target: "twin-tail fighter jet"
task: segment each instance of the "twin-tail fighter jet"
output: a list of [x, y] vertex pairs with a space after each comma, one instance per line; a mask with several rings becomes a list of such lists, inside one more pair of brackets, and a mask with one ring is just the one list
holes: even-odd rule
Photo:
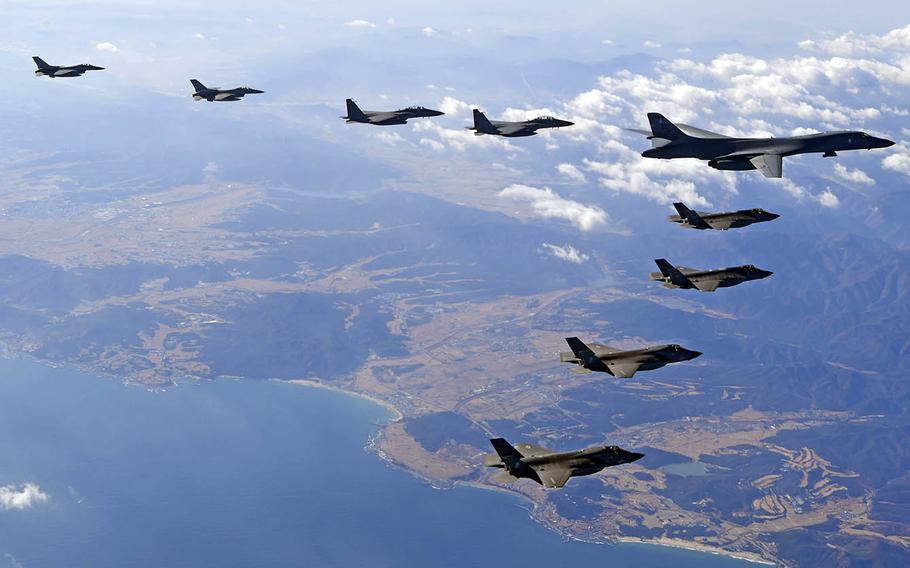
[[576, 337], [570, 337], [565, 339], [572, 352], [560, 352], [560, 362], [576, 364], [573, 372], [583, 374], [593, 372], [605, 372], [618, 378], [632, 378], [637, 371], [655, 370], [671, 363], [687, 361], [700, 356], [701, 352], [690, 350], [676, 344], [650, 346], [645, 348], [630, 350], [622, 350], [600, 344], [587, 345]]
[[747, 281], [762, 279], [772, 275], [773, 273], [756, 267], [752, 265], [745, 265], [713, 270], [702, 270], [673, 265], [663, 258], [654, 260], [660, 271], [649, 274], [652, 280], [661, 282], [663, 287], [670, 288], [695, 289], [704, 292], [714, 292], [717, 288], [732, 287]]
[[205, 100], [213, 102], [238, 101], [248, 94], [262, 94], [264, 91], [247, 87], [241, 87], [230, 89], [209, 88], [196, 79], [191, 79], [190, 81], [195, 90], [192, 96], [194, 100]]
[[520, 444], [513, 446], [501, 437], [489, 440], [497, 453], [485, 456], [484, 464], [488, 467], [500, 468], [504, 471], [493, 476], [493, 480], [502, 483], [507, 483], [523, 478], [531, 479], [546, 488], [561, 488], [567, 483], [570, 477], [590, 475], [609, 467], [633, 462], [642, 458], [644, 454], [626, 451], [616, 446], [598, 446], [570, 452], [557, 452], [541, 447], [528, 444]]
[[661, 114], [648, 112], [650, 131], [635, 129], [631, 130], [645, 135], [652, 141], [652, 148], [643, 152], [642, 157], [663, 159], [692, 158], [708, 161], [709, 166], [716, 169], [737, 171], [758, 170], [767, 178], [782, 178], [783, 157], [808, 153], [820, 153], [825, 157], [835, 157], [838, 151], [884, 148], [892, 146], [894, 141], [876, 137], [861, 131], [841, 131], [777, 138], [745, 138], [731, 137], [683, 124], [674, 124]]
[[105, 68], [88, 64], [83, 64], [68, 66], [60, 66], [50, 65], [39, 57], [35, 56], [31, 58], [33, 59], [37, 66], [35, 73], [38, 76], [45, 76], [53, 78], [62, 77], [74, 77], [81, 76], [87, 71], [102, 70]]
[[513, 122], [499, 121], [490, 121], [479, 109], [473, 109], [474, 126], [465, 128], [474, 131], [474, 135], [495, 135], [507, 137], [522, 137], [535, 135], [539, 129], [568, 127], [573, 125], [574, 123], [549, 116], [543, 116], [524, 121]]
[[668, 216], [668, 220], [678, 224], [683, 227], [701, 230], [725, 230], [743, 227], [756, 223], [771, 221], [780, 216], [760, 208], [741, 210], [730, 212], [720, 212], [710, 213], [690, 210], [684, 203], [673, 203], [679, 214]]
[[352, 99], [346, 99], [347, 115], [340, 117], [348, 123], [360, 123], [377, 125], [381, 126], [390, 125], [399, 125], [406, 124], [409, 119], [415, 118], [434, 117], [443, 115], [443, 112], [419, 106], [413, 106], [402, 109], [391, 111], [363, 111], [359, 107]]

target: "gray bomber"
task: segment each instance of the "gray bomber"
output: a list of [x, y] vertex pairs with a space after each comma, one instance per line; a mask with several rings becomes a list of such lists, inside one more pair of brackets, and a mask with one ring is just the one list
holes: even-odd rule
[[604, 372], [619, 378], [631, 378], [637, 371], [658, 369], [668, 364], [690, 360], [700, 356], [701, 352], [690, 350], [676, 344], [650, 346], [645, 348], [632, 350], [620, 350], [606, 345], [596, 344], [587, 345], [575, 337], [570, 337], [565, 339], [572, 352], [560, 352], [560, 361], [577, 365], [572, 371], [577, 373]]
[[362, 111], [352, 99], [346, 99], [347, 115], [341, 117], [349, 123], [354, 122], [384, 126], [385, 125], [399, 125], [406, 124], [408, 120], [413, 118], [434, 117], [443, 115], [444, 113], [440, 111], [429, 109], [419, 106], [414, 106], [392, 111]]
[[474, 135], [497, 135], [507, 137], [522, 137], [535, 135], [539, 129], [550, 128], [571, 127], [574, 123], [549, 116], [543, 116], [525, 121], [514, 122], [498, 121], [490, 121], [479, 109], [473, 109], [474, 126], [465, 128], [474, 131]]
[[96, 66], [89, 64], [82, 64], [70, 66], [56, 66], [47, 64], [44, 60], [36, 56], [31, 57], [38, 67], [35, 73], [38, 76], [47, 76], [52, 78], [61, 77], [73, 77], [82, 76], [86, 71], [103, 70], [103, 67]]
[[668, 220], [687, 228], [702, 230], [712, 229], [717, 230], [724, 230], [743, 227], [756, 223], [771, 221], [778, 218], [778, 214], [768, 212], [760, 208], [741, 210], [730, 212], [709, 213], [691, 210], [683, 203], [672, 203], [680, 215], [668, 215]]
[[633, 129], [633, 131], [647, 135], [654, 147], [643, 152], [642, 157], [663, 159], [690, 158], [707, 160], [710, 167], [721, 170], [747, 171], [758, 169], [766, 178], [782, 178], [782, 159], [786, 156], [808, 153], [820, 153], [827, 157], [836, 156], [838, 151], [892, 147], [893, 141], [876, 137], [860, 131], [840, 131], [779, 138], [734, 138], [682, 124], [676, 125], [659, 113], [648, 113], [651, 131]]
[[505, 483], [524, 478], [531, 479], [546, 488], [561, 488], [566, 484], [570, 477], [594, 474], [608, 467], [634, 462], [643, 457], [641, 453], [629, 452], [616, 446], [598, 446], [570, 452], [557, 452], [541, 447], [528, 444], [519, 444], [514, 447], [501, 437], [489, 440], [497, 453], [485, 455], [484, 465], [505, 470], [493, 477], [494, 481]]
[[196, 79], [191, 79], [190, 81], [195, 90], [192, 96], [194, 100], [206, 100], [210, 102], [219, 102], [238, 101], [248, 94], [262, 94], [264, 91], [247, 87], [241, 87], [230, 89], [209, 88]]
[[732, 287], [747, 281], [761, 279], [771, 276], [773, 272], [760, 269], [752, 265], [745, 265], [713, 270], [702, 270], [673, 265], [664, 259], [656, 259], [655, 262], [661, 271], [649, 274], [652, 280], [662, 282], [662, 286], [669, 288], [696, 289], [703, 292], [714, 292], [717, 288]]

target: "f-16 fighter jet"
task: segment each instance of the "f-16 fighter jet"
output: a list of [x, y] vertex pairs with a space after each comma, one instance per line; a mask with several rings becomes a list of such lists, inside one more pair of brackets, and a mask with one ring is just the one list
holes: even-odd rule
[[61, 77], [71, 77], [82, 76], [86, 71], [95, 70], [102, 70], [105, 68], [87, 64], [82, 64], [70, 66], [59, 66], [49, 65], [39, 57], [35, 56], [32, 58], [38, 67], [35, 73], [38, 76], [47, 76], [52, 78]]
[[362, 111], [352, 99], [346, 99], [347, 115], [341, 117], [349, 123], [353, 122], [377, 125], [397, 125], [406, 124], [408, 119], [417, 118], [442, 116], [443, 112], [418, 106], [414, 106], [392, 111]]
[[605, 345], [596, 344], [586, 345], [576, 337], [571, 337], [565, 339], [572, 351], [560, 353], [560, 361], [577, 365], [572, 372], [583, 374], [595, 371], [604, 372], [619, 378], [631, 378], [638, 370], [652, 370], [660, 368], [668, 364], [690, 360], [699, 357], [702, 353], [684, 348], [676, 344], [651, 346], [646, 348], [624, 351]]
[[230, 89], [208, 88], [199, 81], [195, 79], [190, 80], [196, 92], [192, 95], [194, 100], [206, 100], [210, 102], [229, 101], [238, 101], [248, 94], [262, 94], [264, 91], [247, 87], [241, 87]]
[[497, 453], [485, 456], [484, 464], [489, 467], [499, 468], [505, 470], [492, 478], [497, 482], [506, 483], [522, 478], [532, 479], [546, 488], [561, 488], [566, 484], [570, 477], [590, 475], [609, 467], [634, 462], [643, 457], [641, 453], [628, 452], [616, 446], [598, 446], [576, 451], [564, 452], [557, 452], [528, 444], [519, 444], [514, 447], [501, 437], [489, 440]]
[[766, 278], [774, 273], [760, 269], [752, 265], [746, 265], [713, 270], [701, 270], [678, 266], [674, 266], [664, 259], [654, 260], [661, 272], [650, 273], [651, 280], [662, 282], [662, 286], [669, 288], [695, 289], [705, 292], [712, 292], [719, 288], [735, 286], [743, 282]]
[[548, 128], [556, 128], [572, 126], [574, 123], [549, 116], [542, 116], [530, 120], [517, 122], [491, 121], [478, 109], [473, 109], [474, 126], [465, 128], [474, 131], [474, 135], [497, 135], [507, 137], [522, 137], [535, 135], [539, 129]]
[[756, 223], [770, 221], [776, 219], [779, 215], [768, 212], [760, 208], [743, 210], [732, 212], [711, 213], [697, 212], [690, 209], [683, 203], [673, 203], [679, 214], [668, 216], [669, 220], [684, 227], [702, 230], [710, 229], [721, 230], [743, 227]]
[[659, 113], [648, 113], [651, 130], [632, 130], [647, 135], [654, 147], [643, 152], [642, 157], [666, 159], [695, 158], [708, 161], [710, 167], [720, 170], [758, 170], [767, 178], [782, 178], [782, 159], [786, 156], [808, 153], [821, 153], [825, 157], [834, 157], [838, 151], [880, 148], [893, 146], [893, 141], [876, 137], [860, 131], [840, 131], [779, 138], [734, 138], [682, 124], [676, 125]]

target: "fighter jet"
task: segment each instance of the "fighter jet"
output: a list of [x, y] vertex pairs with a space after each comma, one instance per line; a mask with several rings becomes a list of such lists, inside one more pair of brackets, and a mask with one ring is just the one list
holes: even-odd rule
[[560, 361], [577, 365], [572, 371], [583, 375], [595, 371], [604, 372], [619, 378], [631, 378], [638, 370], [652, 370], [660, 368], [668, 364], [690, 360], [699, 357], [702, 353], [684, 348], [676, 344], [651, 346], [646, 348], [624, 351], [605, 345], [593, 344], [589, 347], [576, 337], [570, 337], [565, 339], [572, 352], [560, 352]]
[[626, 451], [616, 446], [598, 446], [576, 451], [564, 452], [555, 452], [541, 447], [528, 444], [519, 444], [515, 448], [501, 437], [489, 440], [497, 453], [485, 455], [484, 466], [499, 468], [505, 470], [493, 476], [494, 481], [502, 483], [512, 482], [521, 478], [529, 478], [546, 488], [561, 488], [566, 484], [570, 477], [590, 475], [609, 467], [633, 462], [642, 458], [644, 454]]
[[95, 70], [102, 70], [105, 68], [87, 64], [82, 64], [70, 66], [57, 66], [49, 65], [39, 57], [35, 56], [32, 58], [38, 67], [35, 73], [38, 76], [47, 76], [52, 78], [61, 77], [71, 77], [82, 76], [86, 71]]
[[406, 124], [408, 119], [427, 117], [434, 117], [444, 115], [443, 112], [425, 108], [420, 106], [414, 106], [392, 111], [383, 112], [379, 111], [362, 111], [352, 99], [346, 99], [347, 115], [341, 117], [349, 123], [354, 122], [384, 126], [385, 125], [397, 125]]
[[821, 153], [825, 157], [834, 157], [838, 151], [891, 147], [895, 142], [883, 138], [879, 138], [860, 131], [840, 131], [779, 138], [734, 138], [682, 124], [676, 125], [659, 113], [648, 113], [651, 131], [631, 129], [645, 135], [652, 141], [652, 148], [643, 152], [642, 157], [665, 159], [694, 158], [707, 161], [710, 167], [720, 170], [758, 170], [767, 178], [782, 178], [782, 159], [786, 156], [808, 153]]
[[556, 128], [572, 126], [574, 123], [549, 116], [542, 116], [530, 120], [517, 122], [491, 121], [478, 109], [473, 109], [474, 126], [465, 128], [473, 131], [476, 136], [487, 134], [508, 137], [522, 137], [535, 135], [540, 128]]
[[744, 227], [754, 223], [765, 222], [777, 219], [779, 215], [768, 212], [760, 208], [741, 210], [733, 212], [709, 213], [692, 211], [683, 203], [673, 203], [679, 214], [668, 216], [669, 220], [684, 227], [702, 230], [710, 229], [721, 230]]
[[655, 261], [660, 271], [649, 274], [652, 280], [662, 282], [662, 286], [669, 288], [696, 289], [705, 292], [712, 292], [719, 288], [735, 286], [747, 281], [766, 278], [774, 273], [760, 269], [752, 265], [737, 266], [714, 270], [701, 270], [678, 266], [674, 266], [665, 259], [656, 259]]
[[241, 87], [223, 90], [218, 88], [208, 88], [199, 81], [195, 79], [191, 79], [190, 81], [196, 91], [192, 95], [194, 100], [206, 100], [210, 102], [229, 101], [238, 101], [248, 94], [262, 94], [264, 91], [247, 87]]

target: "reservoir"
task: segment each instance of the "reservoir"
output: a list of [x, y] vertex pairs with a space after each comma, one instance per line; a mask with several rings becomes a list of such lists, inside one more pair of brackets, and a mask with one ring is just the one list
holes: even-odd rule
[[283, 383], [247, 381], [185, 383], [161, 392], [128, 386], [71, 368], [52, 368], [33, 361], [0, 359], [0, 488], [35, 483], [47, 500], [35, 499], [26, 507], [0, 507], [0, 567], [139, 567], [366, 566], [370, 567], [540, 565], [547, 563], [637, 567], [714, 568], [749, 565], [745, 562], [708, 554], [637, 544], [597, 545], [565, 540], [532, 520], [517, 497], [465, 486], [441, 491], [387, 464], [364, 449], [380, 423], [389, 419], [389, 411], [367, 400], [326, 390]]

